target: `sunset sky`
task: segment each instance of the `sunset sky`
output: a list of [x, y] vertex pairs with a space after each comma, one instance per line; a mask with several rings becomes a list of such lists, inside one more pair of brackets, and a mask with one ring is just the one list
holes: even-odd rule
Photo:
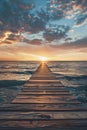
[[42, 56], [43, 57], [47, 57], [48, 60], [71, 60], [69, 61], [76, 60], [87, 60], [87, 0], [0, 0], [0, 60], [40, 60]]

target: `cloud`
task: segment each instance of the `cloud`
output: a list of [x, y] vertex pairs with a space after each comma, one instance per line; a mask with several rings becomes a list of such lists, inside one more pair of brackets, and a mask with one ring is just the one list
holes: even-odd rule
[[42, 45], [41, 40], [37, 39], [31, 40], [27, 40], [29, 39], [24, 38], [23, 41], [24, 42], [28, 44], [35, 45]]
[[83, 15], [79, 16], [77, 20], [76, 21], [76, 26], [78, 27], [84, 25], [87, 21], [87, 14], [85, 15]]
[[86, 23], [87, 19], [87, 1], [85, 0], [77, 0], [75, 6], [78, 7], [76, 8], [80, 10], [80, 12], [77, 17], [75, 21], [76, 25], [77, 26], [79, 26], [77, 27], [84, 25], [82, 24]]
[[6, 31], [2, 33], [1, 32], [0, 39], [0, 44], [9, 44], [22, 41], [23, 40], [23, 36], [22, 36], [18, 33], [14, 33], [10, 31]]
[[73, 44], [77, 46], [77, 45], [83, 47], [81, 46], [87, 47], [87, 37], [85, 37], [85, 38], [77, 40], [78, 41], [72, 42], [72, 46]]
[[1, 33], [3, 32], [0, 32], [0, 43], [3, 43], [8, 37], [11, 33], [10, 31], [4, 31], [6, 32]]
[[61, 25], [53, 25], [50, 27], [46, 28], [44, 34], [44, 38], [48, 41], [52, 41], [56, 39], [60, 39], [65, 37], [67, 32], [71, 29], [70, 28], [69, 26]]
[[71, 41], [72, 39], [73, 38], [69, 38], [69, 37], [64, 40], [66, 41]]
[[78, 50], [82, 49], [81, 50], [83, 49], [84, 52], [84, 48], [87, 48], [87, 37], [85, 37], [85, 38], [77, 40], [77, 41], [69, 43], [67, 41], [65, 44], [59, 45], [50, 45], [50, 47], [54, 48], [61, 51], [62, 50], [67, 51], [70, 50], [68, 51], [72, 50], [71, 51], [74, 49], [75, 50], [79, 49]]
[[10, 0], [6, 1], [8, 0], [2, 0], [4, 1], [1, 0], [0, 5], [1, 3], [0, 8], [0, 19], [3, 24], [2, 26], [2, 30], [8, 30], [13, 32], [17, 32], [22, 28], [20, 27], [25, 27], [27, 25], [29, 18], [28, 19], [29, 11], [30, 10], [34, 7], [33, 6], [32, 4], [26, 4], [22, 1], [24, 0]]
[[[43, 40], [44, 39], [39, 40], [39, 38], [33, 38], [33, 40], [28, 40], [21, 36], [21, 32], [28, 32], [31, 34], [37, 34], [41, 31], [43, 31], [44, 32], [42, 37], [45, 39], [45, 42], [52, 42], [55, 40], [59, 40], [63, 38], [66, 39], [67, 42], [71, 40], [72, 39], [67, 39], [67, 34], [70, 29], [70, 28], [67, 21], [66, 23], [65, 24], [60, 22], [60, 20], [66, 19], [69, 20], [68, 18], [72, 19], [72, 17], [75, 21], [75, 23], [73, 23], [77, 26], [80, 26], [84, 24], [85, 21], [87, 21], [87, 1], [85, 0], [62, 0], [64, 1], [58, 0], [45, 0], [46, 3], [44, 9], [42, 5], [41, 0], [38, 0], [37, 2], [34, 0], [0, 0], [0, 39], [1, 37], [0, 43], [7, 44], [11, 43], [24, 41], [25, 42], [32, 45], [41, 45]], [[49, 22], [53, 24], [50, 26]], [[7, 32], [10, 32], [10, 34], [7, 34]], [[55, 22], [58, 23], [56, 26]], [[36, 4], [40, 2], [40, 6], [39, 4]], [[46, 26], [49, 25], [49, 27]]]
[[29, 21], [30, 28], [29, 31], [33, 33], [36, 33], [37, 31], [37, 33], [43, 30], [44, 30], [45, 26], [46, 23], [44, 19], [37, 16], [35, 16], [31, 15], [31, 19]]
[[29, 12], [34, 8], [35, 8], [34, 2], [33, 2], [26, 0], [26, 2], [23, 0], [3, 0], [3, 1], [1, 0], [0, 3], [0, 23], [3, 23], [2, 25], [0, 24], [0, 30], [1, 28], [3, 33], [4, 30], [8, 30], [15, 33], [16, 32], [26, 31], [30, 31], [31, 33], [35, 33], [40, 31], [44, 29], [46, 23], [46, 19], [45, 18], [47, 17], [45, 12], [42, 11], [44, 10], [36, 11], [37, 13], [37, 15], [34, 13]]
[[81, 25], [79, 24], [83, 25], [82, 24], [87, 18], [87, 0], [62, 0], [64, 1], [58, 0], [50, 0], [49, 4], [48, 5], [48, 11], [50, 12], [49, 15], [50, 13], [50, 18], [53, 20], [58, 20], [64, 18], [64, 17], [68, 19], [77, 18], [77, 22], [76, 20], [75, 23], [77, 26], [78, 24]]

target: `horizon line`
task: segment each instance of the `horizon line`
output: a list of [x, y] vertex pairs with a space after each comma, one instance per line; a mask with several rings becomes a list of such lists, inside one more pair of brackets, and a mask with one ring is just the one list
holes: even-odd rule
[[[42, 62], [44, 61], [36, 60], [0, 60], [0, 62], [30, 62], [28, 61], [33, 62]], [[87, 60], [48, 60], [43, 62], [53, 62], [51, 61], [55, 62], [59, 62], [57, 61], [62, 62], [87, 62]]]

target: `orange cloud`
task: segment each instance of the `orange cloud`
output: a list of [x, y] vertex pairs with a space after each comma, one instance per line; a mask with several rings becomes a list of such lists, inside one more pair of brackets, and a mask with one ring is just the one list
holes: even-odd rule
[[21, 37], [19, 33], [13, 33], [10, 31], [4, 31], [2, 36], [0, 38], [0, 44], [11, 44], [17, 42], [22, 41], [22, 35]]

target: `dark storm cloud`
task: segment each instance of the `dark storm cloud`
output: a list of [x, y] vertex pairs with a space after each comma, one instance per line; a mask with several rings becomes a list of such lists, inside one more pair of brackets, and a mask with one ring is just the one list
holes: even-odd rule
[[56, 39], [60, 39], [65, 37], [67, 32], [68, 32], [70, 28], [68, 27], [70, 26], [59, 25], [57, 26], [55, 25], [50, 27], [45, 29], [44, 38], [49, 41], [52, 41]]

